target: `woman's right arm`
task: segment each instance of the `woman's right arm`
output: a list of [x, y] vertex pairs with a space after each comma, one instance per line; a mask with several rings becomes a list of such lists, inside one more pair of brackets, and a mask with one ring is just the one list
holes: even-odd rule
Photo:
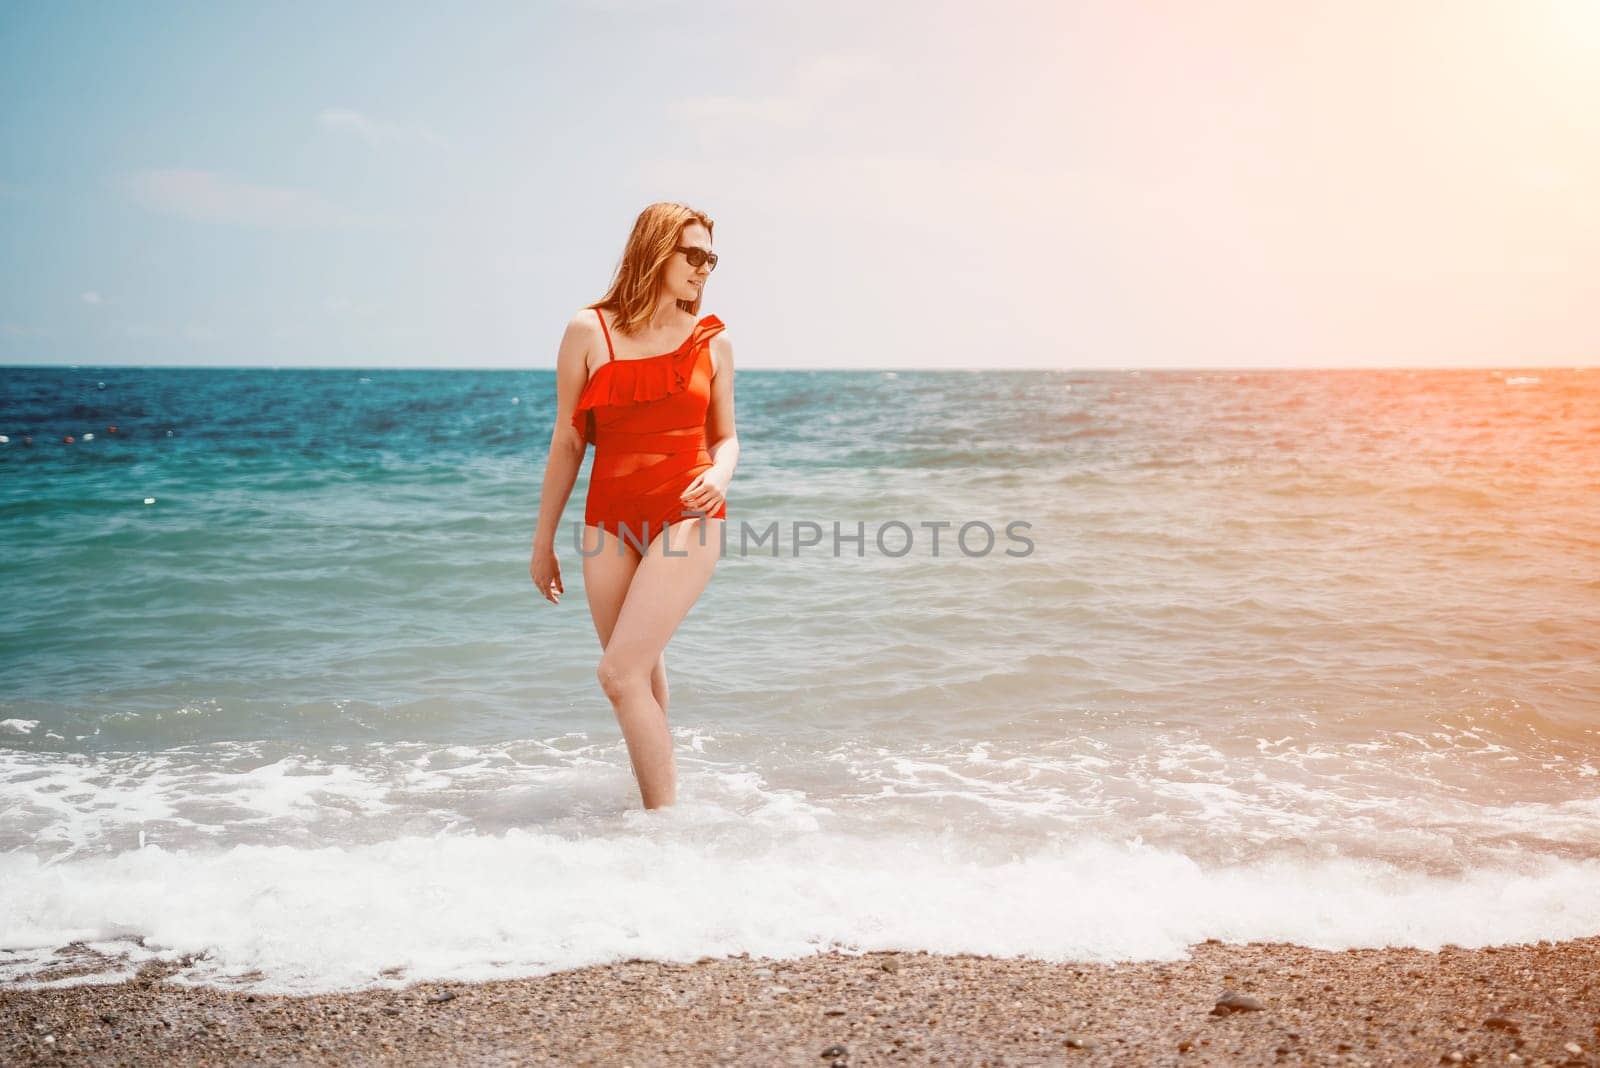
[[559, 594], [564, 592], [554, 550], [557, 528], [581, 467], [587, 444], [582, 435], [572, 424], [572, 415], [588, 378], [587, 363], [594, 315], [586, 310], [573, 316], [567, 325], [558, 350], [556, 373], [556, 415], [541, 492], [539, 511], [533, 540], [530, 573], [540, 594], [553, 603], [559, 603]]

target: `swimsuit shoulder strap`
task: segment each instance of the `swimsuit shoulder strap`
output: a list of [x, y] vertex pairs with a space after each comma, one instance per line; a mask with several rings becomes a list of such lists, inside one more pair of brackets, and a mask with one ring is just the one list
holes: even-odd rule
[[615, 361], [615, 356], [610, 335], [603, 314], [599, 308], [595, 308], [596, 313], [599, 318], [602, 329], [605, 335], [608, 352], [608, 362]]

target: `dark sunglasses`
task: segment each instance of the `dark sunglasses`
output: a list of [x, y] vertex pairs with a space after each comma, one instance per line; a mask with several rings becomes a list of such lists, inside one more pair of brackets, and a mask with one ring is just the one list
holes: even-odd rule
[[718, 262], [718, 255], [698, 247], [684, 246], [677, 246], [675, 251], [685, 253], [690, 266], [697, 268], [703, 264], [709, 264], [709, 269], [714, 270]]

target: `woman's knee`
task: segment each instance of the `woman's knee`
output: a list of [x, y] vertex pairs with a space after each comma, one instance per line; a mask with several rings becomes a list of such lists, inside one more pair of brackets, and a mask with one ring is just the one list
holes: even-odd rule
[[602, 654], [596, 673], [597, 679], [602, 690], [614, 703], [640, 691], [647, 693], [651, 692], [651, 677], [655, 664], [654, 660], [636, 664], [608, 652]]

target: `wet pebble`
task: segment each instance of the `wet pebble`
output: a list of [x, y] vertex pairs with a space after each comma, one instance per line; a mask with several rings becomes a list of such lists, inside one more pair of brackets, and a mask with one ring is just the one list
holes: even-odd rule
[[1224, 1016], [1239, 1012], [1258, 1011], [1263, 1011], [1265, 1006], [1261, 1001], [1249, 995], [1231, 991], [1225, 991], [1223, 995], [1216, 1003], [1210, 1015]]

